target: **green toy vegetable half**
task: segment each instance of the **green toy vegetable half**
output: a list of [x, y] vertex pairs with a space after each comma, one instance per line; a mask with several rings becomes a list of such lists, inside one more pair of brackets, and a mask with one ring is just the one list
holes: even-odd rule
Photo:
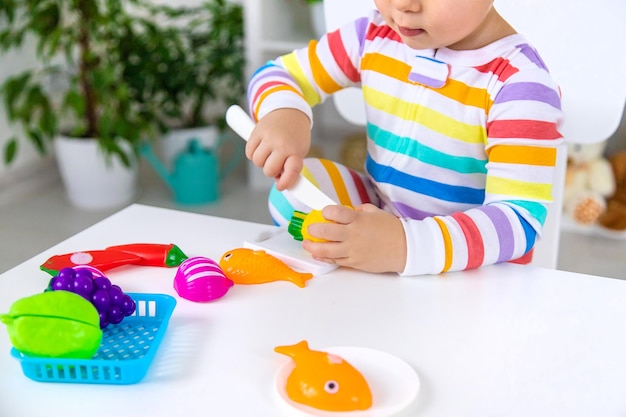
[[99, 316], [95, 307], [81, 296], [67, 291], [49, 291], [20, 299], [13, 303], [8, 314], [0, 315], [0, 321], [6, 324], [10, 340], [14, 347], [26, 355], [42, 357], [77, 358], [91, 358], [95, 353], [100, 345], [102, 338], [102, 332], [99, 325]]

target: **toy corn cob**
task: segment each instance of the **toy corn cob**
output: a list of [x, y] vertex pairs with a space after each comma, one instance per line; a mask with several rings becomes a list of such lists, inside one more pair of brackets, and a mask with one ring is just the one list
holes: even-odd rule
[[292, 215], [292, 216], [288, 225], [288, 233], [293, 236], [294, 240], [301, 241], [303, 240], [302, 232], [302, 228], [303, 222], [307, 215], [307, 213], [295, 210]]

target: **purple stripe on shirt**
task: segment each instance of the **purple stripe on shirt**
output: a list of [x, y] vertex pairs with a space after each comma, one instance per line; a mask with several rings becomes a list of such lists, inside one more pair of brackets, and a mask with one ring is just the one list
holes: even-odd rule
[[364, 17], [358, 19], [355, 23], [355, 27], [360, 48], [359, 55], [362, 56], [363, 54], [363, 50], [365, 43], [367, 27], [368, 27], [368, 18]]
[[482, 206], [475, 209], [482, 211], [491, 221], [495, 228], [500, 246], [500, 250], [497, 262], [501, 262], [510, 260], [514, 252], [514, 246], [515, 246], [512, 227], [507, 217], [503, 212], [502, 209], [495, 206]]
[[254, 88], [255, 88], [260, 84], [266, 83], [266, 79], [272, 77], [276, 77], [291, 80], [295, 84], [297, 84], [294, 78], [285, 70], [269, 70], [270, 66], [268, 66], [267, 70], [259, 71], [252, 77], [252, 81], [248, 85], [247, 92], [247, 96], [250, 97]]
[[523, 44], [515, 46], [520, 49], [521, 53], [527, 57], [530, 61], [534, 63], [540, 68], [548, 71], [548, 69], [544, 62], [538, 54], [534, 48], [527, 44]]
[[392, 202], [393, 207], [394, 207], [400, 216], [413, 219], [419, 220], [423, 220], [424, 218], [436, 216], [434, 215], [436, 214], [423, 211], [402, 203]]
[[543, 102], [557, 109], [561, 109], [561, 101], [556, 91], [540, 83], [524, 82], [514, 83], [503, 86], [494, 101], [494, 104], [504, 103], [504, 102], [520, 100], [530, 100]]
[[436, 79], [429, 77], [425, 76], [425, 75], [413, 72], [410, 72], [408, 77], [409, 81], [419, 83], [426, 86], [434, 88], [440, 88], [444, 86], [447, 80]]

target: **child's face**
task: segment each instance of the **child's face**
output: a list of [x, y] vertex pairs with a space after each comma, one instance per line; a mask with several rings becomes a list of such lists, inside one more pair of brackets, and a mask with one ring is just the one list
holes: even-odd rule
[[375, 4], [389, 26], [400, 35], [405, 44], [414, 49], [434, 49], [444, 47], [455, 49], [476, 49], [496, 40], [490, 38], [491, 27], [497, 23], [500, 18], [493, 7], [493, 0], [375, 0]]

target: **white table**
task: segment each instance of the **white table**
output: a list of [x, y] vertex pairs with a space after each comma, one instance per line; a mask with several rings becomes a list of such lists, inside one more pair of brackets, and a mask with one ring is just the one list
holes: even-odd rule
[[[223, 298], [205, 305], [178, 298], [172, 286], [175, 268], [127, 267], [111, 270], [106, 274], [128, 292], [166, 293], [177, 297], [178, 302], [164, 340], [144, 381], [126, 386], [46, 383], [34, 382], [24, 376], [18, 362], [9, 355], [10, 345], [6, 330], [0, 329], [0, 417], [199, 416], [281, 416], [284, 412], [273, 391], [274, 374], [286, 358], [273, 352], [274, 346], [308, 340], [313, 349], [334, 346], [358, 346], [382, 350], [405, 360], [419, 373], [422, 386], [414, 406], [405, 414], [415, 416], [534, 416], [626, 416], [626, 281], [508, 264], [437, 276], [402, 278], [395, 275], [374, 275], [343, 269], [311, 279], [305, 289], [286, 282], [234, 287]], [[178, 244], [188, 256], [205, 256], [218, 260], [221, 255], [269, 226], [137, 205], [133, 205], [0, 275], [0, 311], [6, 312], [14, 300], [42, 291], [50, 277], [37, 268], [52, 255], [84, 250], [100, 249], [117, 244], [145, 242]]]

